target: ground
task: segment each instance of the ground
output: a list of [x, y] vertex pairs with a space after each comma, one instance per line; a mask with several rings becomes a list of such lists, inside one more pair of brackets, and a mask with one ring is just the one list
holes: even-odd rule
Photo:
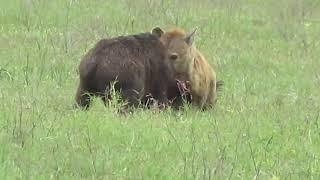
[[[226, 1], [192, 0], [188, 1], [126, 0], [113, 1], [109, 0], [58, 0], [54, 1], [36, 0], [0, 0], [0, 175], [1, 179], [193, 179], [320, 179], [320, 69], [320, 45], [319, 41], [320, 23], [320, 0], [274, 0], [262, 1], [258, 0]], [[198, 26], [196, 41], [198, 47], [217, 70], [218, 79], [224, 80], [225, 85], [215, 110], [203, 112], [187, 107], [184, 112], [167, 111], [162, 113], [140, 110], [130, 116], [122, 117], [114, 113], [117, 103], [112, 103], [107, 107], [97, 98], [89, 111], [74, 110], [72, 107], [78, 81], [77, 67], [83, 54], [97, 42], [100, 38], [149, 31], [156, 26], [166, 27], [176, 25], [191, 31]]]

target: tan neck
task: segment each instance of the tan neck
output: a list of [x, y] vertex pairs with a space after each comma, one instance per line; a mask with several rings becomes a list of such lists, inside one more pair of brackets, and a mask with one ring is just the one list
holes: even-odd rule
[[197, 62], [199, 57], [201, 57], [201, 55], [199, 51], [194, 47], [192, 47], [192, 51], [191, 49], [193, 56], [192, 63], [190, 63], [189, 68], [189, 73], [193, 73], [195, 70], [196, 68], [197, 70]]

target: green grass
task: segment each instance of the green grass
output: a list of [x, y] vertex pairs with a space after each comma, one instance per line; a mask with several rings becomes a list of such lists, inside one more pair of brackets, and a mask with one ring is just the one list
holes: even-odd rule
[[[36, 0], [0, 0], [0, 175], [0, 179], [181, 179], [320, 179], [320, 45], [319, 41], [320, 25], [320, 0], [295, 1], [287, 0], [272, 0], [212, 1], [206, 0], [192, 1], [120, 0], [116, 1], [106, 0], [58, 0], [54, 1]], [[190, 31], [199, 26], [196, 40], [197, 46], [216, 69], [218, 77], [226, 82], [215, 111], [202, 112], [187, 107], [185, 111], [178, 112], [170, 111], [159, 113], [149, 110], [139, 110], [131, 116], [121, 117], [114, 113], [114, 106], [104, 107], [100, 100], [96, 99], [91, 109], [87, 112], [71, 109], [78, 82], [77, 68], [81, 58], [100, 38], [149, 31], [155, 26], [167, 27], [177, 25]]]

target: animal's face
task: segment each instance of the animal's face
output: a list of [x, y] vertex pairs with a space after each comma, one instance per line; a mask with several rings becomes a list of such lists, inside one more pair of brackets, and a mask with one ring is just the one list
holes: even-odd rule
[[173, 29], [166, 32], [165, 32], [161, 29], [157, 27], [152, 30], [152, 33], [158, 36], [160, 40], [164, 44], [168, 51], [168, 57], [169, 59], [172, 63], [175, 69], [178, 73], [185, 73], [187, 72], [189, 67], [193, 62], [195, 54], [194, 52], [193, 41], [195, 33], [195, 31], [188, 35], [182, 30], [180, 29]]

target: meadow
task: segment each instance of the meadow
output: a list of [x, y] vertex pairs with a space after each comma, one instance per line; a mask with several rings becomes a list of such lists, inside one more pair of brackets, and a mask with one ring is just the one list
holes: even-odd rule
[[[0, 0], [0, 179], [320, 179], [320, 14], [320, 0], [315, 0], [153, 0], [57, 0], [53, 1], [39, 0]], [[115, 113], [118, 104], [112, 101], [106, 108], [99, 99], [95, 99], [91, 108], [87, 111], [73, 109], [74, 97], [78, 82], [78, 66], [81, 58], [99, 39], [103, 38], [149, 31], [155, 26], [166, 27], [177, 26], [191, 31], [198, 26], [195, 42], [197, 46], [215, 68], [219, 79], [225, 82], [223, 90], [219, 95], [218, 104], [214, 110], [202, 112], [186, 105], [183, 111], [173, 111], [169, 109], [163, 112], [140, 109], [128, 116], [120, 116]]]

